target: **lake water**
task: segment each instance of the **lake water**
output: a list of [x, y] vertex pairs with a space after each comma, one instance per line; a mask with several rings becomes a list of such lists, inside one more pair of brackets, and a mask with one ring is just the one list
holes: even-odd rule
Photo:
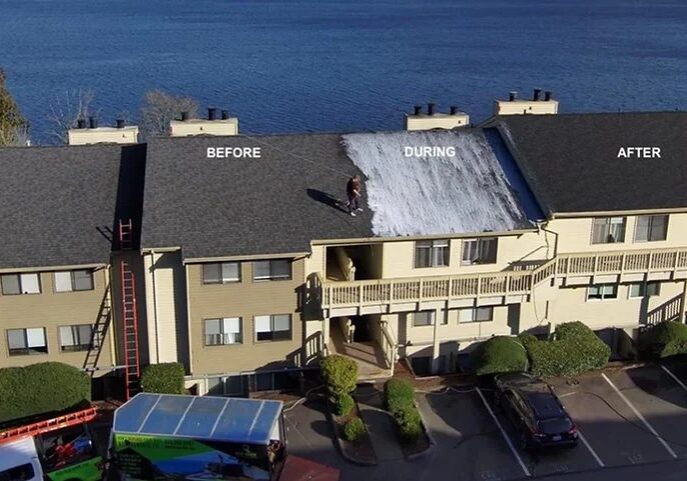
[[454, 103], [470, 113], [474, 122], [490, 115], [493, 99], [513, 89], [530, 96], [532, 86], [553, 90], [564, 111], [603, 111], [686, 108], [687, 104], [687, 3], [683, 0], [436, 0], [351, 1], [111, 0], [0, 0], [0, 66], [7, 71], [10, 88], [32, 126], [34, 140], [47, 141], [49, 107], [69, 90], [93, 88], [101, 122], [112, 122], [119, 114], [135, 120], [144, 92], [156, 88], [197, 98], [203, 108], [210, 103], [238, 115], [244, 132], [393, 130], [403, 127], [403, 113], [416, 104], [434, 100], [442, 111]]

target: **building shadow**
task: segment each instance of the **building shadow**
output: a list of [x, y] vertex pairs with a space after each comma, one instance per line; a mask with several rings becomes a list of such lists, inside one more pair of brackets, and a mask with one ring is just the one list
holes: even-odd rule
[[308, 196], [312, 199], [342, 212], [348, 213], [348, 211], [345, 207], [345, 205], [342, 201], [328, 193], [315, 189], [308, 188], [306, 191]]

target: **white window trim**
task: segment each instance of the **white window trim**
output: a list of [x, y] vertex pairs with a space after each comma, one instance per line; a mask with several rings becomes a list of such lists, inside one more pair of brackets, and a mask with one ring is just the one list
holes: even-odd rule
[[[236, 284], [242, 282], [242, 262], [238, 261], [226, 261], [224, 262], [210, 262], [201, 264], [200, 273], [200, 280], [202, 285], [213, 285]], [[214, 264], [220, 266], [220, 278], [218, 282], [206, 282], [205, 277], [205, 266]], [[238, 279], [225, 279], [223, 276], [223, 264], [237, 264]]]
[[[430, 240], [415, 241], [413, 245], [413, 269], [427, 269], [446, 268], [450, 267], [452, 255], [451, 250], [451, 239], [428, 239]], [[430, 265], [426, 266], [417, 266], [418, 258], [418, 242], [428, 242], [432, 245], [423, 248], [429, 250], [429, 255]], [[448, 255], [448, 262], [445, 264], [434, 264], [435, 256], [435, 249], [440, 249], [447, 249]], [[436, 245], [434, 244], [445, 243], [445, 245]]]
[[[0, 295], [12, 296], [19, 295], [38, 295], [42, 294], [42, 289], [43, 289], [41, 276], [41, 272], [25, 272], [21, 273], [7, 273], [1, 275], [10, 275], [17, 276], [19, 285], [19, 293], [15, 294], [7, 294], [3, 292], [2, 288], [1, 279], [0, 282]], [[22, 292], [25, 290], [23, 289], [24, 283], [22, 277], [28, 275], [35, 275], [37, 280], [38, 290], [37, 292]]]
[[[660, 292], [662, 287], [660, 282], [648, 281], [650, 282], [632, 283], [628, 284], [627, 289], [628, 291], [627, 298], [631, 300], [640, 300], [644, 298], [650, 298], [660, 296]], [[632, 290], [632, 286], [640, 284], [646, 284], [645, 293], [649, 283], [655, 283], [659, 285], [659, 292], [656, 294], [649, 295], [631, 296]]]
[[[416, 311], [412, 313], [411, 320], [413, 328], [420, 328], [433, 327], [436, 321], [436, 311], [432, 310], [425, 310], [421, 311]], [[430, 313], [430, 322], [427, 324], [416, 325], [415, 321], [415, 315], [419, 313]]]
[[[293, 263], [291, 259], [266, 259], [264, 260], [259, 260], [253, 261], [251, 265], [252, 273], [252, 278], [253, 282], [287, 281], [293, 279]], [[287, 262], [289, 267], [289, 272], [288, 276], [283, 276], [275, 277], [271, 275], [267, 276], [256, 276], [255, 269], [255, 264], [259, 262], [267, 262], [271, 263], [276, 261]], [[270, 269], [271, 272], [271, 266]]]
[[[91, 269], [71, 269], [64, 271], [54, 271], [52, 276], [53, 286], [53, 293], [58, 294], [79, 293], [96, 291], [97, 289], [95, 270]], [[75, 283], [74, 272], [77, 271], [88, 271], [90, 272], [92, 288], [90, 289], [81, 289], [79, 290], [75, 289]], [[70, 290], [57, 290], [57, 286], [56, 275], [63, 273], [68, 273], [70, 277]]]
[[[203, 333], [203, 347], [210, 348], [220, 347], [235, 346], [244, 344], [245, 336], [244, 322], [242, 316], [229, 316], [227, 317], [214, 317], [204, 318], [202, 327]], [[222, 332], [220, 332], [220, 335], [228, 334], [223, 331], [223, 325], [225, 319], [238, 319], [239, 325], [239, 333], [241, 338], [241, 342], [225, 343], [211, 344], [207, 344], [207, 329], [206, 325], [207, 321], [216, 320], [220, 321], [220, 325]]]
[[[492, 236], [490, 237], [482, 237], [466, 239], [462, 239], [461, 243], [460, 252], [460, 262], [462, 266], [487, 265], [493, 265], [498, 264], [499, 246], [499, 236]], [[495, 244], [495, 256], [493, 262], [472, 261], [468, 261], [464, 260], [464, 256], [466, 244], [470, 242], [477, 242], [478, 248], [480, 243], [488, 240], [492, 240]]]
[[[632, 242], [635, 243], [640, 243], [640, 244], [656, 242], [665, 242], [668, 240], [668, 236], [670, 224], [670, 214], [647, 214], [645, 215], [639, 215], [635, 217], [633, 237]], [[659, 216], [663, 216], [666, 218], [665, 229], [665, 238], [663, 239], [652, 240], [647, 238], [647, 240], [637, 240], [637, 234], [639, 223], [639, 217], [655, 217]]]
[[[599, 299], [594, 298], [590, 298], [589, 295], [590, 289], [595, 286], [588, 286], [585, 290], [586, 302], [603, 302], [616, 301], [621, 298], [619, 291], [619, 285], [615, 283], [616, 289], [616, 297], [603, 297]], [[612, 284], [600, 284], [600, 286], [607, 285], [614, 285]]]
[[[253, 339], [255, 343], [262, 343], [285, 342], [294, 341], [294, 321], [292, 313], [279, 313], [275, 314], [269, 314], [253, 315]], [[277, 331], [273, 329], [274, 325], [274, 316], [288, 316], [289, 320], [289, 339], [270, 339], [258, 340], [258, 332], [287, 332], [285, 331]], [[257, 331], [257, 318], [263, 318], [265, 317], [269, 318], [270, 326], [270, 331]]]

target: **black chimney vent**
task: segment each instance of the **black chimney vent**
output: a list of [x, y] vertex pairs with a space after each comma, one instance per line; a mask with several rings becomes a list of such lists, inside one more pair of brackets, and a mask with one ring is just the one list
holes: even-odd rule
[[414, 116], [418, 116], [421, 115], [422, 107], [419, 105], [415, 105], [414, 108]]
[[539, 88], [535, 88], [533, 92], [533, 101], [539, 101], [540, 99], [540, 95], [542, 91], [543, 90]]
[[450, 109], [450, 115], [457, 115], [458, 111], [458, 107], [456, 106], [451, 106]]
[[77, 119], [77, 129], [85, 129], [86, 127], [86, 120], [82, 118], [78, 118], [80, 119]]
[[189, 112], [187, 111], [182, 111], [181, 114], [181, 121], [187, 121], [189, 118]]
[[229, 118], [229, 114], [228, 110], [221, 110], [221, 119], [224, 120], [228, 120]]
[[518, 95], [516, 91], [511, 91], [509, 94], [509, 101], [515, 101], [517, 99], [517, 95]]
[[118, 129], [122, 129], [125, 127], [125, 123], [124, 119], [117, 119], [116, 122], [116, 128]]
[[97, 118], [93, 116], [89, 116], [88, 121], [89, 119], [89, 128], [94, 129], [98, 127], [98, 125]]
[[435, 111], [435, 104], [433, 103], [428, 103], [427, 106], [427, 114], [430, 116], [434, 115]]
[[553, 95], [551, 91], [545, 91], [544, 98], [545, 101], [550, 101], [552, 99], [552, 95]]
[[208, 120], [212, 121], [216, 120], [216, 115], [217, 109], [215, 108], [208, 108]]

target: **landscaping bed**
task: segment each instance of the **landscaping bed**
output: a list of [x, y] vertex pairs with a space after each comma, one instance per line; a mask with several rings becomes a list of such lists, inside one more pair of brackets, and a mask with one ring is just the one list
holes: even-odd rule
[[[330, 417], [332, 427], [343, 455], [349, 460], [358, 464], [369, 465], [377, 465], [377, 459], [372, 442], [363, 421], [356, 402], [353, 409], [347, 415], [338, 415], [330, 408]], [[354, 440], [349, 440], [346, 431], [346, 426], [356, 422], [358, 419], [362, 425], [362, 429]]]

